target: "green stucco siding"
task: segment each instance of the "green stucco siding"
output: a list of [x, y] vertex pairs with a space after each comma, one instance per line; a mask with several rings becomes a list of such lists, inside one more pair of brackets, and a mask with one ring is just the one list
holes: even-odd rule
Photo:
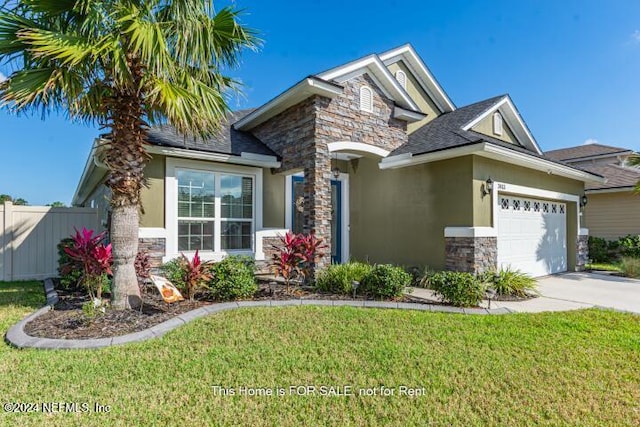
[[426, 92], [422, 88], [405, 65], [401, 62], [398, 62], [387, 67], [394, 76], [398, 70], [402, 70], [407, 76], [407, 81], [406, 90], [413, 100], [419, 107], [422, 112], [427, 114], [427, 117], [420, 121], [412, 123], [408, 123], [407, 129], [409, 134], [411, 133], [440, 115], [440, 112], [436, 105]]
[[286, 181], [284, 175], [280, 175], [272, 174], [270, 169], [264, 169], [263, 174], [263, 226], [266, 228], [285, 228], [285, 189]]
[[493, 113], [478, 122], [474, 127], [473, 125], [472, 130], [497, 139], [514, 144], [518, 144], [517, 139], [509, 127], [505, 119], [503, 117], [503, 131], [502, 135], [496, 135], [493, 131]]
[[140, 227], [145, 227], [164, 228], [165, 224], [164, 210], [165, 208], [165, 156], [154, 155], [145, 168], [145, 177], [147, 181], [147, 187], [142, 188], [141, 195], [143, 213], [140, 218]]
[[350, 167], [350, 241], [352, 258], [374, 262], [386, 262], [409, 266], [427, 266], [442, 269], [445, 261], [444, 230], [445, 226], [471, 226], [473, 219], [471, 186], [472, 174], [472, 157], [461, 158], [392, 170], [379, 170], [377, 160], [362, 158], [357, 163], [357, 168]]

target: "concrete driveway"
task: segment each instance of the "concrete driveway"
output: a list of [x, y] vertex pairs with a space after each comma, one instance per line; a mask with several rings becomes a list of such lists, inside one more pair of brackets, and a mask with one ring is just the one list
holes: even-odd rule
[[640, 280], [631, 279], [601, 274], [587, 273], [567, 273], [544, 277], [538, 280], [538, 290], [542, 296], [523, 302], [492, 302], [492, 308], [505, 307], [513, 311], [522, 312], [559, 311], [593, 307], [596, 306], [631, 312], [640, 313]]

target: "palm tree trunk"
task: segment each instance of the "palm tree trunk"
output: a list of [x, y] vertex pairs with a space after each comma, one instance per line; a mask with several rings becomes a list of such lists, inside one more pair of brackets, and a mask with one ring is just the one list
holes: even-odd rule
[[140, 98], [135, 90], [122, 90], [113, 97], [111, 108], [111, 128], [110, 143], [105, 154], [105, 162], [110, 170], [106, 184], [111, 190], [111, 222], [110, 237], [112, 245], [113, 257], [112, 307], [119, 309], [127, 309], [139, 307], [142, 302], [134, 263], [138, 250], [139, 213], [141, 209], [140, 190], [145, 183], [144, 168], [149, 158], [145, 148], [146, 135]]
[[142, 301], [134, 264], [138, 249], [139, 207], [131, 204], [125, 205], [113, 206], [112, 211], [110, 236], [114, 263], [113, 268], [112, 296], [111, 305], [116, 309], [126, 309], [139, 307]]

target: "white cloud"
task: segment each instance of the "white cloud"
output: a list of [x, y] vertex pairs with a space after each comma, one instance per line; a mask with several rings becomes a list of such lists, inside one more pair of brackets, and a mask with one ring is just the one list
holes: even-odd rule
[[599, 141], [593, 138], [589, 138], [584, 141], [583, 145], [595, 144], [599, 143]]
[[640, 30], [635, 30], [632, 34], [631, 37], [633, 42], [640, 43]]
[[0, 72], [0, 83], [7, 79], [7, 78], [4, 74]]

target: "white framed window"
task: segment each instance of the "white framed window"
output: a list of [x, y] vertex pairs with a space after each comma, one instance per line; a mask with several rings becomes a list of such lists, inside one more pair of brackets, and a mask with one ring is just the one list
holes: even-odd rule
[[360, 89], [360, 110], [369, 112], [373, 112], [373, 94], [371, 88], [367, 86], [362, 86]]
[[496, 135], [501, 136], [503, 133], [503, 119], [500, 113], [501, 112], [495, 112], [493, 115], [493, 133]]
[[253, 252], [255, 247], [255, 231], [262, 229], [262, 169], [175, 158], [167, 158], [167, 180], [165, 197], [166, 215], [165, 224], [167, 231], [167, 259], [174, 258], [181, 253], [190, 254], [197, 250], [201, 252], [203, 259], [219, 260], [228, 254]]
[[403, 72], [405, 71], [399, 70], [397, 72], [396, 70], [395, 77], [396, 79], [403, 88], [406, 89], [407, 78], [406, 73]]

